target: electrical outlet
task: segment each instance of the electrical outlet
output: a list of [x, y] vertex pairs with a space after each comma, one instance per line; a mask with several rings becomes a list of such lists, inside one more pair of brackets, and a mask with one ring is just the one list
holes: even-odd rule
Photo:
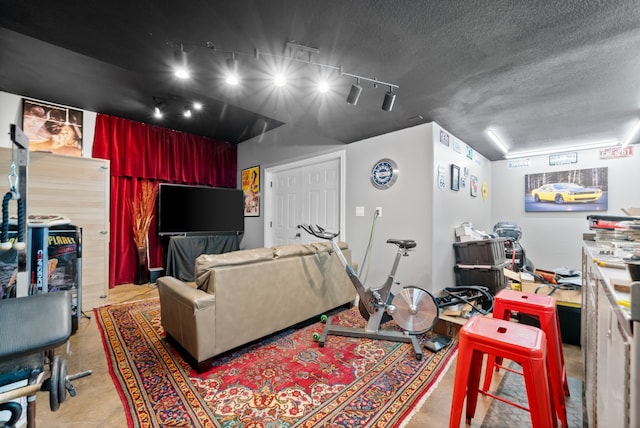
[[382, 207], [376, 207], [376, 216], [378, 217], [382, 217]]

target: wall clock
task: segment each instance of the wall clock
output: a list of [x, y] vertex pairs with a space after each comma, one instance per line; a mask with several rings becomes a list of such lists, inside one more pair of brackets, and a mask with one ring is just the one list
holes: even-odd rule
[[374, 187], [384, 190], [390, 188], [397, 180], [399, 173], [397, 165], [392, 159], [384, 158], [375, 163], [371, 171], [370, 179]]

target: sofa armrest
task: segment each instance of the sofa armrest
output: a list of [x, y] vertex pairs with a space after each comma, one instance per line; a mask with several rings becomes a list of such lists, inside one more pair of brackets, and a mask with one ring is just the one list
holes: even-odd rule
[[161, 310], [161, 322], [165, 331], [199, 362], [215, 355], [215, 296], [190, 286], [175, 278], [167, 276], [157, 279]]

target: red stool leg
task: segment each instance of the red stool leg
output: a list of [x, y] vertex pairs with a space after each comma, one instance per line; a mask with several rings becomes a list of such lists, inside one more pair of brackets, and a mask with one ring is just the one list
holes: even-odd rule
[[528, 360], [523, 362], [523, 372], [525, 383], [530, 414], [533, 428], [557, 428], [557, 422], [553, 408], [553, 402], [550, 397], [548, 382], [540, 381], [541, 378], [547, 379], [546, 363], [544, 358], [539, 360]]
[[478, 389], [480, 381], [483, 358], [483, 353], [477, 351], [473, 351], [471, 363], [469, 370], [469, 374], [467, 386], [466, 420], [466, 424], [470, 424], [472, 419], [475, 414], [479, 389]]
[[462, 329], [459, 336], [458, 352], [454, 382], [453, 394], [450, 415], [449, 428], [459, 428], [462, 411], [467, 390], [467, 386], [473, 351], [472, 345], [468, 340]]
[[557, 312], [555, 308], [551, 311], [544, 311], [539, 314], [541, 328], [547, 335], [548, 369], [550, 381], [552, 385], [551, 393], [552, 394], [556, 412], [561, 421], [563, 427], [568, 428], [565, 399], [565, 371], [563, 361], [561, 342]]
[[[485, 374], [482, 391], [489, 391], [494, 371], [499, 371], [499, 367], [503, 364], [503, 358], [501, 357], [489, 354], [487, 357], [485, 368]], [[494, 299], [493, 318], [508, 320], [511, 318], [511, 310], [507, 308], [503, 300], [499, 298], [501, 291], [496, 295]]]

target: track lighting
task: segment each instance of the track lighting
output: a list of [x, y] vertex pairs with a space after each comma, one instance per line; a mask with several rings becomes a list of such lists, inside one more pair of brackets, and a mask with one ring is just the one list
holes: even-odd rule
[[163, 117], [163, 113], [160, 107], [156, 106], [154, 109], [154, 117], [158, 119], [162, 119]]
[[274, 78], [274, 82], [275, 86], [280, 87], [284, 87], [286, 84], [287, 79], [286, 78], [284, 74], [280, 73], [277, 73]]
[[361, 94], [363, 89], [360, 85], [360, 79], [357, 79], [356, 83], [352, 85], [349, 93], [346, 100], [347, 103], [355, 106], [357, 103]]
[[318, 89], [319, 93], [324, 94], [325, 94], [330, 91], [330, 86], [327, 81], [323, 80], [318, 83]]
[[[351, 85], [346, 101], [349, 105], [356, 105], [363, 90], [362, 82], [369, 82], [374, 89], [381, 87], [389, 87], [385, 94], [382, 106], [382, 111], [391, 111], [394, 106], [397, 93], [394, 91], [400, 87], [396, 84], [368, 77], [345, 72], [343, 67], [315, 62], [313, 58], [321, 53], [318, 48], [303, 45], [292, 41], [286, 42], [284, 55], [269, 53], [256, 48], [250, 53], [233, 50], [221, 49], [212, 42], [208, 41], [201, 46], [214, 53], [221, 52], [232, 55], [226, 59], [226, 70], [224, 78], [227, 84], [236, 85], [240, 83], [237, 56], [249, 57], [257, 61], [261, 60], [267, 57], [284, 62], [294, 62], [312, 66], [323, 71], [335, 71], [339, 77], [348, 77], [356, 79], [356, 83]], [[175, 53], [180, 57], [182, 65], [181, 70], [183, 76], [187, 75], [186, 58], [182, 42], [167, 42], [179, 48]], [[274, 84], [279, 87], [284, 86], [287, 82], [283, 75], [274, 76]], [[322, 83], [317, 85], [319, 93], [325, 93], [329, 90], [328, 85]]]
[[232, 52], [232, 56], [226, 60], [227, 68], [227, 75], [226, 80], [227, 84], [235, 86], [239, 84], [238, 66], [238, 62], [235, 57], [235, 53]]
[[181, 79], [190, 79], [190, 72], [188, 67], [188, 63], [187, 54], [183, 48], [183, 44], [179, 44], [179, 49], [176, 49], [174, 53], [175, 55], [175, 67], [174, 72], [175, 76]]
[[389, 91], [386, 92], [384, 98], [382, 106], [382, 110], [387, 111], [391, 111], [393, 108], [395, 102], [396, 96], [396, 95], [393, 91], [393, 87], [389, 87]]

